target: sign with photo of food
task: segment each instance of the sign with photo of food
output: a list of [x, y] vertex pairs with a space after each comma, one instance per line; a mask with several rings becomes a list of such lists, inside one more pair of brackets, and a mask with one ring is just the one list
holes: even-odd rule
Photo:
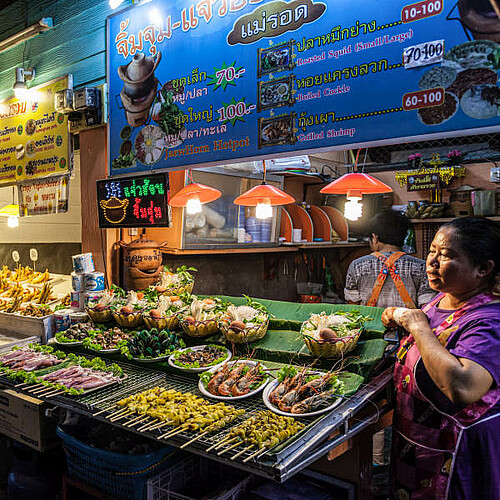
[[69, 190], [70, 174], [59, 176], [55, 176], [50, 178], [44, 179], [26, 181], [18, 183], [18, 196], [21, 217], [27, 216], [51, 214], [68, 212]]
[[119, 12], [108, 19], [108, 80], [110, 96], [109, 157], [110, 175], [159, 169], [166, 170], [284, 154], [296, 155], [320, 148], [339, 148], [422, 139], [430, 135], [451, 136], [458, 132], [483, 133], [499, 125], [500, 21], [490, 1], [425, 0], [416, 2], [391, 0], [372, 2], [361, 0], [218, 0], [211, 1], [159, 0]]
[[71, 74], [40, 86], [30, 88], [28, 100], [20, 100], [15, 97], [0, 101], [0, 185], [13, 184], [17, 182], [48, 177], [66, 173], [71, 170], [72, 160], [70, 139], [67, 116], [56, 112], [54, 108], [54, 93], [71, 87]]
[[169, 227], [171, 223], [171, 212], [168, 204], [169, 196], [169, 185], [168, 174], [157, 173], [151, 175], [101, 180], [97, 181], [97, 198], [99, 222], [99, 228], [131, 227], [135, 228], [142, 227]]

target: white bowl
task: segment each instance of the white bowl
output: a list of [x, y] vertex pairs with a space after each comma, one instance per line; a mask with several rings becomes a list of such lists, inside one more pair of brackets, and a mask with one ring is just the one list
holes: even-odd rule
[[[209, 392], [204, 386], [200, 378], [198, 386], [201, 393], [206, 396], [213, 399], [224, 401], [230, 401], [248, 398], [262, 391], [269, 381], [268, 377], [261, 385], [252, 391], [247, 394], [240, 396], [225, 396], [215, 395]], [[243, 363], [255, 366], [260, 363], [250, 360], [241, 360], [233, 361], [227, 363], [231, 366], [237, 363]], [[212, 373], [216, 371], [219, 367], [212, 367], [208, 372]], [[261, 362], [260, 364], [265, 371], [267, 368]]]
[[170, 366], [179, 370], [187, 372], [198, 373], [218, 368], [231, 359], [232, 355], [231, 351], [226, 348], [222, 346], [216, 346], [221, 349], [221, 354], [224, 350], [228, 356], [224, 360], [217, 364], [209, 366], [196, 368], [188, 368], [179, 366], [175, 364], [175, 355], [180, 352], [183, 352], [188, 350], [199, 351], [204, 349], [207, 345], [199, 345], [201, 346], [196, 346], [177, 350], [177, 351], [170, 355], [168, 359], [168, 363]]
[[298, 414], [287, 412], [282, 411], [271, 403], [269, 400], [269, 396], [272, 391], [277, 387], [280, 382], [277, 379], [268, 384], [262, 396], [263, 397], [263, 401], [266, 407], [275, 413], [284, 416], [288, 416], [296, 418], [301, 417], [307, 417], [319, 415], [329, 411], [340, 404], [342, 400], [340, 396], [336, 399], [329, 405], [313, 412], [303, 413]]

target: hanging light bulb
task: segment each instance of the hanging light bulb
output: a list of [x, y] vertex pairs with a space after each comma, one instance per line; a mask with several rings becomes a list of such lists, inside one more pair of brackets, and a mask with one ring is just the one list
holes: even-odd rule
[[194, 197], [187, 200], [186, 207], [187, 214], [193, 215], [194, 214], [200, 213], [202, 210], [202, 205], [199, 198], [198, 197]]
[[270, 185], [265, 182], [266, 176], [266, 161], [264, 161], [263, 178], [263, 183], [252, 188], [236, 198], [233, 203], [237, 205], [248, 206], [256, 206], [256, 217], [260, 219], [266, 219], [273, 216], [272, 206], [284, 205], [296, 202], [294, 198], [278, 188]]
[[362, 214], [362, 210], [361, 197], [355, 196], [346, 196], [347, 200], [345, 204], [344, 211], [344, 216], [348, 219], [352, 221], [356, 221], [360, 218]]
[[256, 206], [256, 218], [259, 219], [268, 219], [272, 217], [273, 216], [273, 212], [272, 205], [268, 202], [259, 202]]
[[7, 223], [8, 227], [13, 228], [15, 228], [19, 226], [19, 217], [15, 216], [9, 216], [7, 220]]
[[193, 182], [191, 171], [189, 173], [189, 181], [191, 182], [184, 187], [172, 197], [169, 204], [173, 207], [185, 207], [188, 214], [195, 214], [202, 211], [201, 205], [217, 200], [221, 196], [221, 192], [214, 188], [198, 183]]

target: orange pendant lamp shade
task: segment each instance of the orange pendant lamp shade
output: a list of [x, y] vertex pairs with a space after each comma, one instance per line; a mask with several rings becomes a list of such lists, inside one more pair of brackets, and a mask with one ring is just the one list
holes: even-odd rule
[[388, 193], [393, 191], [391, 187], [371, 176], [364, 173], [348, 173], [332, 182], [320, 190], [321, 193], [326, 194], [340, 194], [355, 193], [360, 195], [365, 194], [375, 194]]
[[221, 197], [221, 192], [214, 188], [198, 183], [191, 183], [183, 188], [171, 198], [170, 203], [171, 207], [186, 207], [189, 200], [196, 199], [202, 204], [208, 203]]
[[234, 204], [246, 206], [256, 206], [262, 204], [267, 204], [273, 206], [290, 204], [295, 202], [294, 198], [283, 191], [273, 186], [264, 183], [254, 187], [241, 195], [234, 200]]

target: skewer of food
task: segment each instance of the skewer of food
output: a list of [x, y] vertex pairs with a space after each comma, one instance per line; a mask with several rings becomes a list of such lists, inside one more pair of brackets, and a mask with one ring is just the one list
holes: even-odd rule
[[[145, 422], [139, 430], [144, 431], [158, 429], [167, 426], [172, 427], [169, 432], [160, 436], [164, 438], [172, 434], [188, 430], [193, 431], [199, 431], [203, 429], [211, 429], [211, 432], [223, 427], [242, 414], [242, 410], [237, 410], [233, 407], [222, 403], [213, 404], [191, 393], [185, 393], [171, 389], [166, 389], [162, 387], [156, 387], [134, 394], [117, 402], [118, 410], [107, 417], [114, 421], [120, 420], [128, 416], [134, 417], [126, 425], [134, 426], [134, 422]], [[213, 425], [218, 422], [217, 426]]]
[[339, 357], [355, 348], [362, 331], [364, 323], [370, 320], [370, 317], [361, 315], [358, 311], [352, 310], [348, 312], [341, 311], [327, 315], [324, 311], [319, 314], [311, 314], [310, 318], [303, 323], [301, 329], [301, 334], [304, 342], [312, 354], [319, 357]]
[[281, 414], [290, 415], [308, 415], [321, 413], [329, 409], [340, 401], [340, 397], [344, 391], [344, 385], [333, 370], [325, 373], [316, 371], [312, 372], [306, 367], [302, 368], [290, 365], [282, 368], [277, 375], [277, 380], [270, 384], [263, 395], [264, 402], [268, 408]]
[[237, 344], [253, 342], [262, 338], [265, 336], [269, 323], [269, 314], [264, 306], [247, 296], [247, 305], [235, 306], [230, 304], [220, 318], [220, 328], [227, 340]]
[[220, 455], [232, 449], [241, 446], [246, 446], [231, 458], [234, 459], [246, 452], [256, 448], [257, 452], [253, 453], [248, 459], [273, 448], [280, 443], [285, 441], [299, 432], [306, 425], [290, 417], [281, 416], [268, 411], [259, 411], [257, 414], [244, 421], [243, 423], [231, 429], [223, 441], [220, 442], [221, 446], [216, 446], [215, 449], [223, 447], [223, 450], [217, 453]]
[[249, 397], [253, 395], [262, 389], [268, 381], [268, 377], [265, 367], [259, 362], [248, 360], [236, 360], [238, 361], [228, 362], [221, 366], [200, 374], [199, 388], [201, 392], [211, 397], [222, 399], [231, 399]]

